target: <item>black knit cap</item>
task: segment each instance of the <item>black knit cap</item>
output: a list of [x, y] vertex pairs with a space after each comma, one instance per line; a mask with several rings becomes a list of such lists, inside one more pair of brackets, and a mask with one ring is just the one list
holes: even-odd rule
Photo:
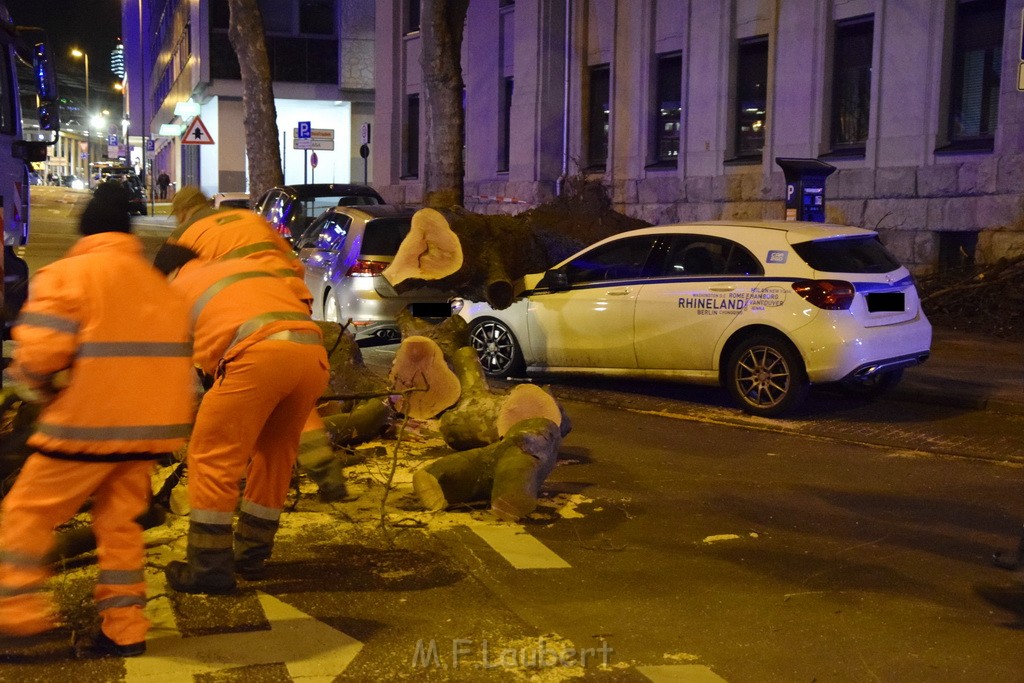
[[105, 232], [116, 232], [131, 233], [131, 222], [129, 214], [129, 195], [127, 191], [120, 183], [113, 181], [107, 181], [97, 187], [92, 198], [81, 215], [79, 222], [79, 233], [83, 235], [90, 235]]

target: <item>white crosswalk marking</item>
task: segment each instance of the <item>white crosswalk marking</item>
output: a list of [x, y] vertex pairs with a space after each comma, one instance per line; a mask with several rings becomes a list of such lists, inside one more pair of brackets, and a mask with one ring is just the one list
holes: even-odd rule
[[706, 666], [689, 664], [681, 665], [662, 665], [640, 666], [636, 669], [654, 683], [728, 683], [723, 679]]
[[534, 537], [527, 533], [524, 527], [517, 525], [475, 525], [470, 528], [482, 539], [517, 569], [551, 569], [570, 568], [569, 564]]

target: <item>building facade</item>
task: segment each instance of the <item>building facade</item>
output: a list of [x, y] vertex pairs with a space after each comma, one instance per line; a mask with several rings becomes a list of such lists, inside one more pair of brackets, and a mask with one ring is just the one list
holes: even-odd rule
[[[123, 26], [128, 87], [129, 117], [136, 143], [132, 155], [140, 155], [143, 132], [154, 141], [146, 162], [154, 177], [165, 170], [179, 187], [185, 184], [199, 185], [206, 193], [248, 191], [242, 87], [237, 59], [228, 39], [229, 13], [227, 0], [140, 0], [123, 4]], [[370, 0], [260, 0], [270, 61], [286, 183], [356, 181], [364, 176], [364, 161], [358, 154], [361, 124], [373, 121], [374, 2]], [[331, 142], [316, 150], [318, 164], [312, 168], [309, 151], [295, 148], [294, 131], [300, 122], [309, 122], [315, 130], [330, 131]], [[182, 144], [182, 136], [198, 116], [214, 144]], [[138, 87], [132, 95], [133, 74]]]
[[[785, 181], [776, 157], [816, 158], [836, 167], [826, 184], [827, 220], [879, 229], [884, 242], [902, 261], [919, 271], [993, 260], [1024, 251], [1024, 92], [1019, 92], [1023, 0], [475, 0], [470, 5], [463, 48], [466, 119], [466, 205], [477, 212], [518, 211], [549, 200], [566, 177], [583, 174], [603, 182], [619, 210], [654, 223], [716, 219], [784, 218]], [[423, 116], [418, 0], [380, 0], [376, 20], [376, 130], [373, 185], [392, 201], [416, 204], [422, 196]]]

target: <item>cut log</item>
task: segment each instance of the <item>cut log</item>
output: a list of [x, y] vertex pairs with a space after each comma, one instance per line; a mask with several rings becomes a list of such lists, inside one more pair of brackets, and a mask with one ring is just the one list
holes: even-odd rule
[[524, 420], [540, 417], [545, 418], [560, 426], [562, 414], [558, 404], [550, 393], [538, 386], [531, 384], [519, 384], [512, 388], [500, 405], [495, 426], [499, 436], [503, 436], [516, 424]]
[[408, 389], [418, 390], [400, 396], [395, 402], [396, 410], [415, 419], [431, 419], [457, 402], [461, 392], [459, 380], [446, 364], [442, 350], [434, 340], [421, 336], [412, 336], [403, 340], [396, 354], [389, 378], [391, 382], [393, 393], [398, 394]]
[[471, 343], [468, 324], [465, 319], [457, 315], [451, 316], [436, 324], [424, 319], [416, 317], [406, 307], [395, 316], [402, 338], [413, 336], [423, 336], [434, 340], [441, 348], [447, 360], [451, 363], [456, 350], [460, 348], [470, 346]]
[[403, 241], [391, 265], [383, 271], [384, 277], [399, 293], [427, 285], [449, 289], [473, 301], [486, 301], [497, 310], [507, 308], [515, 299], [517, 281], [527, 274], [542, 271], [548, 267], [546, 255], [530, 226], [509, 216], [472, 214], [457, 206], [446, 210], [422, 209], [414, 214], [410, 234]]
[[515, 520], [530, 514], [536, 507], [540, 487], [554, 466], [561, 441], [559, 427], [551, 421], [541, 417], [520, 422], [512, 427], [501, 441], [484, 447], [464, 451], [445, 456], [425, 465], [413, 475], [413, 488], [422, 505], [429, 510], [438, 511], [448, 507], [490, 501], [492, 511], [502, 519]]
[[458, 271], [463, 266], [463, 253], [462, 244], [454, 232], [450, 229], [447, 218], [435, 209], [426, 208], [418, 211], [413, 215], [409, 232], [403, 240], [392, 261], [384, 272], [385, 278], [395, 287], [409, 279], [432, 280], [439, 280]]
[[570, 422], [561, 407], [551, 394], [539, 386], [528, 384], [520, 384], [505, 392], [495, 392], [490, 389], [476, 353], [472, 347], [462, 347], [453, 354], [452, 367], [462, 386], [462, 394], [458, 403], [442, 414], [438, 425], [440, 434], [448, 446], [456, 450], [476, 448], [498, 441], [512, 425], [529, 418], [546, 418], [559, 425], [561, 436], [567, 435], [570, 429]]
[[554, 467], [561, 440], [559, 427], [553, 422], [540, 417], [520, 422], [510, 428], [502, 443], [513, 443], [517, 447], [506, 449], [496, 462], [491, 499], [491, 509], [497, 517], [507, 521], [515, 521], [532, 513], [536, 509], [539, 489]]
[[335, 447], [358, 444], [374, 438], [381, 434], [394, 412], [389, 403], [378, 398], [358, 401], [350, 411], [339, 411], [321, 415], [330, 442]]

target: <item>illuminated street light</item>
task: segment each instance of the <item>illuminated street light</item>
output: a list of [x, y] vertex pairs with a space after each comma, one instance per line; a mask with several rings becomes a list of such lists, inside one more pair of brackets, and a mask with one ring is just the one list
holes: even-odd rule
[[73, 48], [71, 51], [71, 55], [76, 58], [84, 58], [85, 78], [86, 102], [86, 106], [87, 114], [90, 107], [89, 80], [89, 59], [88, 54], [77, 48]]

